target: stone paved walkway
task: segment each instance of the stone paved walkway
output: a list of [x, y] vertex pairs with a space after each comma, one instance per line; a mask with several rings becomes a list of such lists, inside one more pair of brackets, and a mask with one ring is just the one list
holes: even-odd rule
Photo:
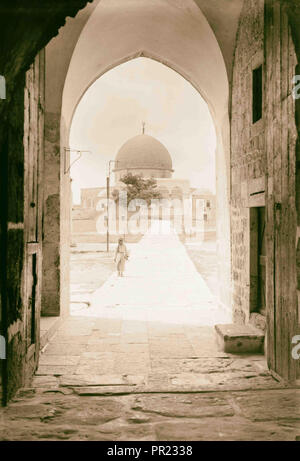
[[21, 391], [5, 410], [0, 410], [0, 440], [46, 440], [119, 441], [193, 441], [197, 440], [208, 441], [232, 440], [237, 441], [294, 441], [300, 434], [300, 390], [291, 389], [281, 390], [257, 390], [238, 392], [136, 394], [132, 393], [120, 395], [95, 395], [81, 394], [69, 388], [53, 389], [35, 388]]
[[[175, 232], [167, 228], [166, 222], [162, 224], [154, 224], [138, 244], [128, 245], [130, 257], [126, 267], [125, 276], [120, 279], [115, 271], [103, 285], [90, 296], [83, 295], [82, 299], [89, 302], [91, 307], [83, 309], [75, 304], [71, 306], [73, 315], [84, 315], [94, 317], [132, 319], [194, 325], [214, 325], [218, 323], [227, 323], [231, 321], [230, 315], [219, 308], [215, 299], [207, 285], [189, 257], [184, 246]], [[161, 233], [157, 233], [158, 225], [162, 226]]]
[[300, 390], [290, 389], [274, 379], [269, 373], [263, 356], [238, 356], [220, 352], [216, 345], [213, 324], [228, 321], [226, 315], [216, 307], [213, 297], [175, 234], [157, 237], [148, 234], [131, 253], [125, 276], [122, 280], [113, 275], [90, 299], [90, 308], [80, 310], [81, 315], [67, 318], [41, 354], [39, 367], [30, 389], [23, 389], [5, 410], [0, 411], [0, 440], [246, 440], [294, 440], [300, 433]]
[[39, 368], [34, 383], [44, 382], [46, 377], [52, 380], [54, 387], [60, 384], [67, 385], [124, 385], [130, 383], [135, 386], [141, 386], [155, 390], [181, 389], [218, 388], [228, 385], [241, 388], [237, 378], [243, 379], [243, 388], [249, 388], [255, 383], [264, 387], [277, 385], [268, 373], [263, 355], [238, 357], [218, 351], [215, 341], [214, 330], [210, 327], [181, 325], [131, 320], [75, 317], [66, 320], [41, 355]]
[[81, 392], [103, 392], [103, 386], [113, 386], [113, 392], [124, 391], [143, 391], [160, 392], [164, 391], [237, 389], [272, 388], [280, 386], [269, 374], [263, 356], [235, 356], [218, 351], [213, 327], [182, 325], [172, 323], [102, 318], [73, 317], [66, 320], [41, 355], [39, 368], [33, 383], [36, 387], [81, 387]]

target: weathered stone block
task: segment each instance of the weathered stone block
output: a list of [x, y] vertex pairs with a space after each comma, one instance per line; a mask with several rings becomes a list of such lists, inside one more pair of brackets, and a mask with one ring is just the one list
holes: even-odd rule
[[249, 319], [250, 324], [257, 328], [263, 332], [265, 332], [266, 328], [266, 317], [263, 315], [259, 313], [253, 312], [250, 316], [250, 321]]
[[215, 329], [217, 334], [217, 342], [219, 347], [223, 350], [228, 353], [259, 353], [263, 351], [264, 337], [264, 333], [260, 330], [250, 325], [227, 324], [225, 325], [215, 325]]

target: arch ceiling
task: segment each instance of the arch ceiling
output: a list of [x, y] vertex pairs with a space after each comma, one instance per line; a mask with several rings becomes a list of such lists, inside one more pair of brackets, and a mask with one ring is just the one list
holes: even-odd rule
[[[145, 56], [162, 62], [177, 71], [197, 88], [208, 103], [214, 116], [221, 121], [228, 108], [228, 81], [226, 64], [223, 56], [229, 57], [232, 53], [234, 40], [228, 31], [229, 26], [222, 28], [220, 24], [226, 20], [226, 12], [232, 17], [231, 22], [238, 17], [241, 0], [233, 0], [205, 2], [198, 0], [101, 0], [94, 8], [85, 23], [74, 50], [65, 83], [63, 99], [63, 120], [69, 128], [74, 111], [80, 99], [89, 86], [100, 76], [111, 68], [134, 57]], [[215, 28], [221, 27], [218, 38], [224, 42], [223, 54], [211, 25]], [[200, 8], [203, 8], [210, 21], [210, 25]]]
[[235, 47], [236, 34], [237, 32], [239, 19], [244, 0], [193, 0], [197, 5], [205, 16], [216, 37], [224, 59], [228, 75], [228, 79], [231, 83], [233, 59]]

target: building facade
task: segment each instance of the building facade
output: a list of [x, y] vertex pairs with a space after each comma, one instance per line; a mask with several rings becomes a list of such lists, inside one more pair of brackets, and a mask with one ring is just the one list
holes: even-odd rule
[[[163, 144], [153, 137], [143, 133], [127, 141], [119, 150], [114, 161], [114, 183], [110, 188], [110, 196], [111, 200], [123, 190], [127, 189], [121, 179], [128, 175], [139, 176], [144, 179], [154, 179], [156, 183], [156, 189], [160, 195], [161, 208], [157, 218], [174, 221], [174, 207], [178, 209], [175, 213], [182, 214], [182, 225], [178, 225], [178, 232], [190, 237], [194, 236], [200, 239], [209, 237], [213, 238], [216, 233], [216, 203], [215, 196], [211, 193], [202, 189], [191, 188], [189, 180], [173, 178], [173, 168], [171, 156]], [[81, 204], [72, 207], [72, 242], [102, 242], [106, 236], [106, 228], [102, 228], [102, 232], [97, 231], [97, 219], [102, 220], [104, 213], [106, 216], [107, 191], [106, 187], [81, 189]], [[192, 216], [190, 223], [184, 219], [184, 212], [187, 213], [187, 206], [183, 201], [190, 202]], [[119, 234], [123, 236], [123, 232], [118, 233], [118, 222], [115, 228], [117, 233], [112, 233], [111, 238], [115, 241]], [[151, 210], [149, 205], [149, 227], [151, 223]], [[128, 220], [134, 213], [128, 211]], [[186, 227], [200, 228], [194, 231]], [[117, 213], [117, 210], [112, 212]]]

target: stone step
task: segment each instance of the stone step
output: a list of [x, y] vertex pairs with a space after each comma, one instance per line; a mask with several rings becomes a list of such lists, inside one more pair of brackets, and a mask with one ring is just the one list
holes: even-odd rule
[[233, 324], [219, 324], [215, 325], [215, 329], [217, 338], [217, 342], [220, 349], [221, 350], [228, 353], [263, 353], [264, 337], [265, 336], [263, 331], [249, 324], [245, 325]]

